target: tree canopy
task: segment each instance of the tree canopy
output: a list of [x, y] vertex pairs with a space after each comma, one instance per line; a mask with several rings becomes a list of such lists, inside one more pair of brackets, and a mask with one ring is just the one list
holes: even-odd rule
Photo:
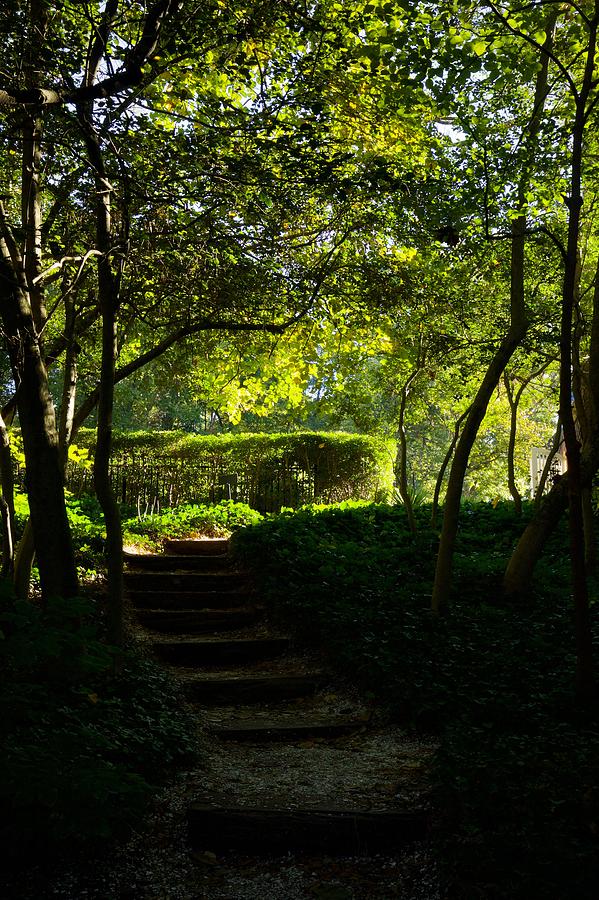
[[[23, 0], [0, 11], [1, 210], [5, 424], [17, 413], [23, 436], [33, 529], [45, 594], [77, 591], [60, 477], [67, 445], [91, 414], [97, 415], [96, 489], [114, 529], [115, 589], [118, 595], [119, 537], [108, 477], [112, 420], [130, 425], [137, 416], [157, 425], [207, 429], [341, 427], [396, 435], [398, 492], [408, 511], [418, 491], [446, 499], [433, 607], [447, 603], [461, 496], [526, 496], [529, 447], [549, 445], [560, 414], [570, 471], [548, 500], [561, 510], [568, 496], [574, 546], [582, 546], [582, 508], [597, 459], [596, 278], [596, 36], [598, 13], [594, 3], [388, 2], [248, 3], [113, 0], [81, 4]], [[533, 523], [534, 545], [518, 549], [505, 589], [522, 591], [543, 543], [544, 528]], [[574, 565], [583, 609], [584, 561]], [[11, 517], [9, 475], [3, 487]]]

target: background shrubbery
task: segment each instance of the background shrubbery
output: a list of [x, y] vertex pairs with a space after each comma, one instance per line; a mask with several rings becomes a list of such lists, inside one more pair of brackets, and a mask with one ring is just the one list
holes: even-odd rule
[[[351, 497], [371, 500], [384, 499], [391, 494], [394, 477], [395, 442], [367, 435], [324, 432], [301, 432], [286, 434], [252, 434], [192, 435], [181, 432], [154, 432], [115, 433], [112, 457], [113, 477], [119, 497], [145, 508], [167, 507], [184, 503], [207, 503], [227, 497], [249, 503], [256, 509], [276, 511], [283, 505], [298, 505], [309, 500], [324, 502], [340, 501]], [[91, 477], [85, 451], [94, 448], [95, 431], [81, 431], [78, 437], [78, 450], [71, 453], [67, 480], [69, 487], [77, 493], [91, 488]]]

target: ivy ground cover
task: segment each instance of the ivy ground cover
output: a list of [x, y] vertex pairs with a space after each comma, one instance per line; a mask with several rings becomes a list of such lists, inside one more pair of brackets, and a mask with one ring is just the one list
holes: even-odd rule
[[[338, 668], [354, 675], [387, 705], [390, 714], [416, 728], [439, 733], [442, 741], [436, 764], [437, 793], [441, 817], [436, 838], [458, 897], [594, 897], [597, 874], [597, 824], [599, 813], [599, 723], [596, 713], [580, 709], [575, 702], [573, 627], [564, 555], [565, 536], [557, 535], [541, 566], [535, 591], [524, 605], [504, 602], [498, 585], [507, 556], [523, 526], [509, 504], [464, 507], [456, 563], [457, 576], [451, 609], [441, 620], [432, 618], [429, 611], [437, 535], [429, 526], [429, 509], [418, 509], [419, 531], [411, 536], [401, 507], [369, 504], [343, 504], [336, 507], [315, 507], [285, 513], [236, 534], [236, 552], [262, 572], [275, 614], [295, 627], [306, 642], [318, 642]], [[596, 605], [593, 609], [595, 633], [599, 633]]]

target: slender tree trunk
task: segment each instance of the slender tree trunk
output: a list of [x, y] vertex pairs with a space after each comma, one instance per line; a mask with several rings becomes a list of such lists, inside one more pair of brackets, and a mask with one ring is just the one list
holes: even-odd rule
[[8, 427], [0, 414], [0, 481], [2, 493], [1, 502], [1, 508], [3, 527], [2, 574], [5, 577], [12, 574], [14, 563], [15, 509], [14, 504], [14, 482], [12, 460]]
[[439, 503], [439, 499], [446, 470], [452, 458], [460, 433], [460, 429], [462, 424], [469, 414], [471, 408], [469, 407], [458, 419], [454, 427], [453, 436], [440, 468], [436, 481], [432, 506], [431, 527], [436, 528]]
[[399, 419], [397, 428], [398, 448], [396, 466], [396, 475], [398, 488], [407, 516], [410, 533], [415, 534], [417, 529], [412, 499], [408, 483], [407, 466], [407, 441], [405, 427], [405, 414], [408, 395], [412, 384], [417, 376], [419, 369], [415, 369], [408, 378], [401, 389]]
[[103, 512], [106, 530], [106, 547], [108, 598], [108, 630], [110, 641], [118, 647], [123, 643], [123, 542], [120, 512], [112, 487], [109, 471], [109, 466], [112, 443], [112, 417], [114, 394], [114, 365], [116, 349], [116, 323], [114, 315], [109, 308], [103, 313], [102, 334], [101, 388], [98, 409], [97, 435], [94, 462], [94, 485], [97, 497]]
[[567, 201], [569, 211], [567, 248], [563, 286], [560, 337], [560, 417], [563, 424], [568, 470], [568, 500], [571, 568], [575, 615], [575, 629], [577, 653], [576, 684], [579, 696], [587, 701], [594, 694], [594, 670], [586, 572], [580, 448], [572, 406], [572, 332], [578, 258], [578, 247], [582, 201], [581, 185], [582, 153], [586, 105], [593, 76], [595, 47], [594, 27], [587, 54], [587, 61], [583, 86], [577, 100], [572, 139], [571, 193]]
[[515, 462], [514, 458], [517, 433], [518, 411], [518, 404], [521, 396], [521, 392], [513, 390], [508, 373], [504, 371], [503, 376], [506, 393], [510, 407], [510, 425], [507, 456], [508, 482], [508, 487], [514, 503], [514, 508], [517, 516], [521, 516], [522, 512], [522, 498], [517, 486], [515, 476]]
[[[585, 468], [572, 405], [573, 320], [575, 309], [582, 196], [582, 158], [585, 127], [588, 117], [587, 104], [594, 88], [596, 43], [599, 12], [597, 7], [594, 19], [588, 21], [589, 42], [585, 54], [583, 79], [575, 98], [575, 112], [571, 135], [570, 194], [565, 201], [568, 208], [568, 227], [562, 295], [560, 331], [560, 416], [563, 426], [568, 468], [567, 475], [559, 484], [564, 486], [560, 494], [568, 506], [570, 556], [575, 619], [576, 657], [576, 687], [580, 699], [587, 703], [593, 698], [595, 691], [593, 653], [585, 559], [584, 523], [582, 495], [597, 467], [591, 464]], [[530, 561], [523, 560], [521, 552], [513, 555], [506, 573], [507, 586], [512, 587], [514, 568], [522, 580], [522, 573], [516, 566], [526, 563], [530, 571]], [[596, 323], [594, 309], [591, 357], [591, 370], [597, 364]], [[526, 531], [519, 544], [536, 540], [538, 545], [539, 529]], [[596, 455], [594, 435], [592, 440], [587, 439], [589, 459]], [[541, 509], [541, 515], [551, 504], [545, 502]], [[592, 386], [597, 376], [590, 374], [589, 381]], [[596, 411], [597, 394], [593, 394], [593, 402]], [[558, 507], [553, 496], [551, 505]]]
[[[567, 507], [568, 497], [568, 472], [557, 481], [545, 497], [542, 492], [550, 464], [550, 460], [557, 451], [561, 437], [561, 422], [558, 418], [550, 456], [544, 470], [535, 499], [535, 514], [527, 526], [513, 552], [505, 572], [503, 583], [505, 594], [524, 598], [530, 591], [534, 570], [546, 543]], [[581, 457], [581, 478], [583, 490], [590, 489], [595, 475], [599, 468], [599, 258], [596, 269], [588, 365], [589, 376], [588, 380], [589, 388], [586, 409], [588, 431]]]
[[[114, 275], [110, 257], [113, 247], [111, 212], [112, 187], [107, 176], [99, 140], [93, 124], [93, 105], [79, 107], [78, 116], [85, 138], [88, 157], [94, 173], [97, 194], [96, 213], [96, 233], [97, 247], [101, 254], [98, 260], [98, 291], [102, 320], [102, 347], [98, 410], [97, 433], [94, 461], [94, 488], [104, 516], [106, 532], [107, 591], [108, 609], [108, 639], [116, 646], [122, 646], [124, 635], [123, 608], [123, 541], [120, 511], [112, 487], [109, 469], [111, 451], [116, 359], [117, 355], [117, 312], [119, 304], [119, 277]], [[116, 4], [112, 3], [106, 9], [111, 15], [116, 11]], [[91, 84], [94, 73], [93, 65], [86, 75]]]
[[534, 499], [535, 515], [539, 510], [541, 505], [546, 484], [551, 468], [554, 457], [558, 451], [561, 439], [562, 429], [561, 421], [558, 416], [557, 425], [549, 448], [547, 457], [539, 480]]
[[22, 600], [27, 600], [30, 592], [31, 574], [35, 553], [34, 533], [31, 518], [29, 518], [26, 523], [15, 553], [14, 570], [13, 580], [15, 595]]
[[529, 590], [535, 567], [549, 538], [555, 529], [567, 506], [568, 498], [568, 476], [566, 472], [553, 486], [547, 495], [543, 497], [539, 508], [534, 517], [524, 530], [508, 563], [503, 580], [503, 590], [506, 595], [521, 598], [526, 596]]
[[584, 532], [585, 550], [585, 562], [587, 575], [595, 572], [597, 567], [597, 551], [592, 494], [592, 489], [588, 486], [582, 486], [582, 508]]
[[[464, 481], [472, 448], [492, 395], [507, 364], [526, 335], [528, 325], [524, 294], [524, 255], [526, 224], [526, 215], [519, 215], [512, 224], [510, 304], [510, 327], [490, 363], [475, 397], [456, 446], [447, 487], [442, 528], [436, 566], [431, 605], [433, 613], [438, 615], [448, 602], [450, 593], [454, 551], [458, 528], [459, 514]], [[552, 9], [549, 13], [544, 45], [536, 80], [534, 100], [526, 137], [526, 147], [529, 154], [533, 154], [548, 92], [548, 62], [553, 43], [553, 34], [557, 13]], [[531, 167], [527, 165], [521, 175], [518, 186], [518, 209], [524, 208]]]
[[459, 514], [464, 481], [472, 448], [491, 398], [504, 369], [526, 333], [526, 320], [516, 323], [512, 326], [488, 368], [482, 383], [470, 408], [468, 416], [455, 448], [445, 499], [442, 529], [437, 559], [432, 600], [432, 613], [439, 614], [448, 603], [451, 581], [455, 543], [457, 535]]
[[[584, 327], [584, 323], [580, 305], [580, 288], [581, 266], [580, 256], [578, 252], [575, 277], [573, 307], [572, 350], [572, 395], [574, 399], [575, 423], [576, 432], [579, 442], [584, 446], [591, 438], [591, 424], [593, 420], [592, 410], [587, 410], [588, 403], [584, 401], [587, 394], [585, 387], [584, 367], [581, 357], [581, 343]], [[595, 570], [597, 559], [594, 518], [592, 502], [592, 492], [590, 486], [581, 486], [581, 497], [584, 538], [586, 571], [588, 575]]]
[[510, 429], [507, 458], [508, 466], [508, 486], [513, 499], [517, 515], [521, 517], [522, 509], [522, 498], [517, 488], [515, 477], [515, 448], [517, 435], [518, 413], [521, 399], [524, 392], [531, 382], [545, 371], [552, 360], [547, 361], [523, 378], [521, 383], [516, 391], [512, 387], [510, 378], [507, 372], [503, 374], [505, 390], [510, 408]]
[[68, 451], [73, 432], [77, 383], [77, 360], [78, 346], [75, 340], [75, 316], [74, 299], [66, 296], [68, 292], [68, 285], [65, 284], [65, 335], [67, 343], [65, 355], [63, 387], [61, 401], [59, 423], [59, 442], [63, 467], [65, 474], [68, 460]]

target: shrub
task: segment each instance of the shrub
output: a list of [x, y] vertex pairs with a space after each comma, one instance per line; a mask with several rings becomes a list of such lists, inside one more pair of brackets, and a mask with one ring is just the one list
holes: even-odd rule
[[158, 514], [147, 516], [143, 518], [133, 517], [123, 520], [124, 539], [133, 543], [145, 538], [156, 545], [164, 537], [208, 536], [215, 537], [227, 536], [233, 531], [244, 526], [258, 523], [263, 519], [262, 515], [245, 504], [231, 501], [224, 501], [216, 505], [185, 504]]
[[[497, 587], [508, 553], [523, 526], [508, 502], [495, 508], [483, 504], [464, 506], [456, 553], [454, 595], [449, 613], [438, 621], [430, 617], [429, 606], [438, 536], [428, 527], [429, 508], [418, 508], [419, 533], [410, 536], [403, 510], [382, 505], [345, 504], [335, 508], [308, 508], [275, 517], [235, 535], [234, 546], [239, 557], [266, 573], [265, 585], [275, 612], [309, 642], [319, 642], [333, 663], [376, 694], [395, 717], [440, 734], [436, 770], [440, 807], [446, 811], [445, 829], [438, 834], [448, 866], [454, 869], [459, 897], [562, 898], [595, 896], [599, 865], [597, 826], [599, 819], [599, 716], [579, 713], [574, 698], [574, 642], [563, 534], [558, 534], [543, 562], [536, 590], [525, 604], [514, 606], [504, 601]], [[593, 624], [599, 645], [599, 607], [593, 606]]]
[[113, 652], [99, 641], [94, 627], [90, 624], [91, 604], [83, 600], [52, 600], [45, 609], [13, 600], [5, 582], [0, 599], [0, 718], [2, 722], [0, 786], [3, 814], [0, 824], [0, 838], [7, 855], [50, 854], [67, 844], [87, 844], [120, 836], [140, 820], [155, 784], [164, 776], [166, 766], [194, 758], [193, 726], [178, 706], [175, 690], [151, 664], [125, 654], [119, 674], [115, 676]]
[[[378, 438], [354, 434], [326, 433], [191, 435], [180, 432], [115, 433], [113, 449], [113, 471], [120, 496], [143, 507], [169, 506], [189, 502], [205, 502], [217, 500], [230, 490], [230, 498], [241, 500], [262, 511], [277, 510], [283, 505], [298, 506], [309, 500], [328, 502], [349, 499], [380, 499], [389, 495], [393, 484], [394, 443]], [[69, 470], [70, 487], [90, 485], [89, 471], [73, 458]], [[93, 446], [95, 431], [81, 432], [78, 441], [84, 447]]]

